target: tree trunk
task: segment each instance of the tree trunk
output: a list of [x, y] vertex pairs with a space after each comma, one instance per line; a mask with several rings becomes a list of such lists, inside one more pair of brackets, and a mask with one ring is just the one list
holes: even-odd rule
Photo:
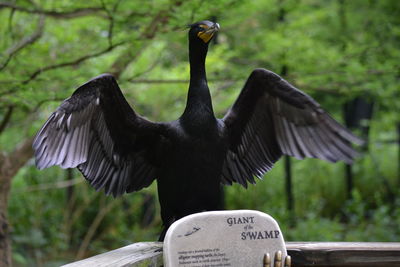
[[5, 177], [0, 176], [0, 234], [0, 266], [11, 266], [11, 246], [9, 236], [8, 213], [7, 215], [8, 205], [8, 198], [10, 187], [10, 181]]
[[31, 146], [32, 142], [32, 138], [28, 138], [19, 146], [11, 153], [7, 154], [0, 152], [0, 266], [5, 267], [11, 266], [11, 243], [9, 235], [8, 210], [8, 201], [11, 183], [12, 179], [16, 174], [25, 164], [32, 156], [33, 152]]

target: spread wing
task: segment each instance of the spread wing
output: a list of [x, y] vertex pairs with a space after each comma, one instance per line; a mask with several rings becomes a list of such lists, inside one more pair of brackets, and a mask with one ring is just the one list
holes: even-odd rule
[[130, 192], [139, 190], [150, 185], [155, 178], [155, 151], [159, 137], [160, 124], [150, 122], [136, 114], [126, 101], [114, 77], [108, 74], [103, 74], [91, 80], [77, 89], [70, 98], [66, 99], [49, 118], [37, 134], [33, 143], [35, 152], [36, 164], [40, 170], [57, 164], [63, 168], [72, 168], [77, 167], [94, 188], [98, 190], [104, 188], [106, 194], [120, 195], [126, 192]]
[[226, 128], [226, 132], [229, 142], [228, 151], [223, 168], [222, 181], [228, 184], [236, 181], [246, 187], [248, 182], [254, 183], [254, 176], [260, 177], [272, 168], [274, 164], [283, 154], [293, 156], [299, 159], [307, 157], [323, 159], [332, 162], [341, 160], [350, 164], [357, 154], [350, 143], [362, 144], [362, 141], [341, 125], [322, 109], [318, 103], [309, 96], [294, 87], [275, 73], [262, 69], [256, 69], [250, 76], [236, 101], [223, 119]]

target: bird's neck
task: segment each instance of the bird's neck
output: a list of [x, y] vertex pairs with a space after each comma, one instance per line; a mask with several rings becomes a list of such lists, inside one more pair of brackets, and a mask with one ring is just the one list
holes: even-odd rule
[[205, 45], [198, 45], [200, 44], [195, 45], [190, 42], [189, 45], [189, 51], [190, 73], [190, 87], [195, 87], [203, 84], [207, 84], [205, 65], [206, 56], [207, 56], [208, 47]]
[[207, 45], [189, 42], [189, 50], [190, 72], [190, 83], [188, 92], [187, 103], [186, 108], [184, 112], [183, 117], [194, 117], [192, 118], [200, 121], [202, 116], [206, 117], [210, 117], [214, 118], [211, 97], [207, 82], [205, 66], [205, 61], [207, 53], [208, 47]]

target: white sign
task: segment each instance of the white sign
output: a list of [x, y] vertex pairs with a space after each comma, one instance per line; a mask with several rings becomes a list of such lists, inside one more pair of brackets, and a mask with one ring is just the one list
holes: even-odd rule
[[263, 266], [264, 256], [269, 253], [273, 267], [275, 253], [281, 250], [283, 260], [287, 255], [285, 245], [282, 233], [276, 221], [270, 216], [262, 212], [249, 210], [238, 210], [234, 211], [215, 211], [199, 213], [187, 216], [177, 221], [171, 225], [166, 235], [164, 242], [164, 266], [169, 267], [235, 267], [240, 266], [255, 267], [259, 267]]

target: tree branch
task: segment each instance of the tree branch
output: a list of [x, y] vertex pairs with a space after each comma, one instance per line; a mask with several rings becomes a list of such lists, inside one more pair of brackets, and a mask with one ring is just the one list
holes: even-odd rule
[[160, 63], [161, 55], [158, 55], [156, 60], [145, 70], [138, 73], [137, 73], [130, 78], [126, 80], [129, 80], [127, 81], [135, 82], [135, 78], [139, 77], [151, 71]]
[[34, 137], [31, 137], [24, 140], [21, 144], [17, 146], [17, 148], [8, 155], [0, 152], [0, 184], [3, 183], [9, 182], [16, 174], [26, 163], [33, 155], [32, 143]]
[[120, 42], [116, 44], [112, 45], [101, 51], [91, 54], [86, 55], [78, 58], [72, 61], [69, 61], [57, 64], [46, 66], [35, 71], [29, 76], [29, 78], [23, 81], [22, 84], [26, 84], [30, 82], [36, 78], [39, 75], [44, 72], [55, 69], [69, 66], [73, 66], [78, 65], [83, 62], [89, 59], [97, 57], [107, 53], [120, 46], [126, 43], [125, 40], [124, 42]]
[[12, 9], [9, 14], [8, 19], [8, 31], [10, 34], [12, 40], [16, 39], [14, 38], [13, 26], [12, 21], [14, 17], [15, 11], [15, 9]]
[[7, 2], [2, 2], [4, 3], [0, 3], [0, 9], [7, 8], [8, 8], [22, 12], [34, 14], [39, 14], [62, 19], [69, 19], [74, 18], [91, 15], [98, 15], [102, 16], [100, 13], [105, 10], [101, 7], [97, 7], [79, 8], [72, 10], [64, 12], [54, 11], [56, 10], [50, 10], [32, 9], [19, 6], [18, 6], [13, 3]]
[[[190, 81], [185, 79], [137, 79], [131, 78], [126, 80], [132, 83], [151, 84], [177, 84], [182, 83], [189, 84]], [[309, 91], [318, 91], [325, 92], [331, 94], [338, 95], [342, 94], [337, 90], [328, 88], [323, 88], [321, 87], [317, 88], [307, 87], [308, 92]], [[243, 82], [246, 80], [244, 79], [231, 79], [227, 78], [229, 79], [208, 79], [208, 82], [224, 82], [229, 84], [233, 84], [237, 82]], [[335, 86], [341, 86], [346, 85], [348, 84], [335, 84]], [[229, 86], [227, 86], [226, 85], [219, 89], [224, 89]]]
[[36, 30], [33, 34], [24, 38], [17, 43], [13, 46], [6, 50], [5, 55], [6, 55], [6, 59], [4, 63], [0, 66], [0, 71], [2, 71], [8, 64], [14, 55], [18, 53], [20, 50], [29, 45], [34, 43], [36, 41], [42, 36], [45, 22], [44, 16], [40, 16], [37, 29]]
[[[169, 19], [170, 14], [176, 6], [179, 6], [183, 3], [180, 1], [176, 1], [171, 5], [169, 9], [162, 10], [156, 14], [147, 26], [141, 33], [139, 39], [145, 40], [149, 40], [153, 39], [158, 31], [158, 27], [161, 25], [166, 25]], [[111, 73], [118, 79], [123, 72], [135, 58], [139, 55], [139, 51], [141, 51], [146, 45], [145, 43], [139, 47], [135, 47], [135, 49], [128, 49], [118, 57], [116, 61], [112, 65], [110, 69], [110, 73]]]
[[122, 0], [118, 0], [113, 6], [111, 11], [108, 9], [104, 1], [105, 0], [101, 0], [103, 10], [107, 13], [107, 17], [109, 21], [108, 36], [109, 46], [112, 46], [113, 34], [114, 26], [115, 22], [113, 14], [115, 14], [117, 11], [118, 7]]
[[[128, 79], [127, 81], [131, 82], [132, 83], [151, 84], [174, 84], [185, 83], [189, 84], [189, 80], [185, 79]], [[218, 80], [208, 79], [208, 82], [219, 81], [231, 81], [229, 80], [223, 80], [225, 79]]]
[[7, 107], [7, 111], [3, 119], [0, 124], [0, 135], [3, 132], [7, 125], [10, 120], [14, 107], [14, 106], [11, 105]]
[[26, 139], [20, 144], [16, 147], [16, 148], [9, 156], [10, 160], [13, 164], [13, 169], [12, 167], [13, 175], [11, 176], [15, 176], [19, 169], [23, 167], [28, 160], [32, 157], [33, 153], [32, 143], [34, 138], [33, 136]]
[[[38, 76], [44, 72], [55, 69], [69, 66], [73, 66], [78, 65], [87, 60], [93, 58], [100, 56], [107, 53], [120, 46], [126, 43], [127, 42], [123, 41], [108, 47], [105, 49], [101, 51], [91, 54], [83, 56], [72, 61], [69, 61], [57, 64], [46, 66], [35, 71], [25, 80], [21, 81], [20, 83], [24, 85], [27, 84], [33, 80], [37, 78], [37, 76]], [[14, 87], [10, 89], [0, 93], [0, 97], [4, 96], [5, 95], [11, 94], [17, 91], [19, 87]]]
[[61, 102], [66, 99], [64, 98], [51, 98], [49, 99], [45, 99], [38, 102], [32, 110], [32, 113], [34, 113], [38, 111], [41, 106], [47, 102], [51, 102], [55, 101], [57, 102]]
[[77, 178], [69, 180], [59, 181], [52, 183], [46, 183], [35, 185], [30, 186], [16, 191], [16, 193], [26, 193], [36, 191], [50, 190], [66, 188], [67, 187], [71, 187], [80, 183], [83, 183], [85, 180], [80, 177], [81, 178]]
[[106, 204], [105, 203], [105, 198], [103, 194], [102, 197], [100, 204], [100, 208], [97, 214], [88, 229], [89, 229], [86, 234], [79, 248], [76, 256], [76, 260], [82, 259], [89, 245], [100, 225], [105, 216], [112, 210], [112, 208], [121, 202], [122, 198], [116, 199]]

